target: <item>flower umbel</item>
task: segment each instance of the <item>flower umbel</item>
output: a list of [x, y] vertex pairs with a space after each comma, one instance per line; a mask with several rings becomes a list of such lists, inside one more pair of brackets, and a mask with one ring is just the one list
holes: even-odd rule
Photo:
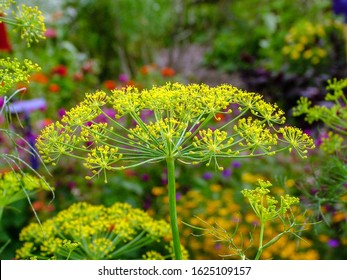
[[[100, 260], [104, 259], [130, 259], [132, 251], [138, 251], [143, 254], [145, 259], [161, 259], [168, 258], [171, 254], [171, 246], [167, 247], [170, 243], [170, 229], [169, 224], [162, 220], [155, 220], [146, 213], [139, 209], [134, 209], [130, 205], [123, 203], [117, 203], [107, 208], [103, 206], [91, 205], [83, 202], [74, 204], [67, 209], [60, 212], [53, 218], [43, 223], [41, 227], [38, 223], [33, 223], [23, 229], [20, 235], [20, 239], [23, 243], [23, 246], [17, 250], [17, 258], [22, 259], [29, 259], [35, 256], [40, 259], [73, 259], [77, 260], [88, 259]], [[187, 252], [184, 257], [187, 258]]]
[[[281, 124], [285, 121], [282, 111], [278, 110], [276, 106], [262, 100], [260, 95], [249, 93], [228, 85], [223, 85], [215, 88], [196, 84], [185, 86], [177, 83], [173, 84], [168, 83], [164, 86], [141, 91], [132, 87], [112, 91], [111, 95], [99, 91], [94, 94], [87, 94], [86, 99], [77, 106], [66, 113], [61, 122], [49, 125], [42, 131], [37, 144], [39, 151], [44, 155], [47, 162], [54, 162], [63, 154], [87, 159], [86, 167], [94, 170], [94, 176], [106, 170], [118, 170], [152, 162], [160, 161], [170, 157], [187, 164], [194, 164], [205, 162], [208, 166], [212, 161], [218, 165], [218, 158], [233, 158], [266, 155], [271, 155], [283, 150], [295, 148], [302, 157], [309, 148], [313, 147], [312, 139], [298, 129], [289, 127], [278, 129], [274, 128], [273, 123]], [[209, 128], [209, 122], [218, 113], [233, 116], [237, 116], [215, 129]], [[112, 106], [116, 111], [116, 117], [112, 118], [104, 112], [107, 106]], [[108, 124], [95, 122], [96, 117], [102, 115], [108, 120]], [[123, 120], [126, 116], [130, 117], [135, 126], [125, 126]], [[152, 112], [152, 117], [142, 118], [139, 113], [145, 111]], [[282, 134], [281, 140], [286, 146], [278, 146], [278, 138]], [[238, 108], [235, 113], [229, 108], [236, 103]], [[254, 117], [245, 117], [252, 113]], [[99, 152], [101, 148], [105, 152]]]

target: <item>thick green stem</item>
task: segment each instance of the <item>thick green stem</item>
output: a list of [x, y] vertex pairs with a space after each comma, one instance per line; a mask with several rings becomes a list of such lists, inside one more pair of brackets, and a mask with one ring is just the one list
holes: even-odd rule
[[166, 158], [168, 173], [168, 186], [169, 200], [170, 218], [170, 222], [172, 234], [175, 257], [178, 260], [182, 260], [180, 241], [178, 226], [177, 218], [176, 201], [176, 196], [175, 175], [175, 169], [174, 158], [170, 157]]
[[259, 260], [263, 250], [263, 245], [264, 231], [265, 225], [264, 221], [261, 221], [260, 235], [259, 240], [259, 246], [257, 254], [255, 258], [255, 260]]

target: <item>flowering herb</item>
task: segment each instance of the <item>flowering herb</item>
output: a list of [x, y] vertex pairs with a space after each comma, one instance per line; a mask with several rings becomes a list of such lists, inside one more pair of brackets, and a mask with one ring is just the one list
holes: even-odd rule
[[40, 178], [33, 176], [29, 174], [22, 173], [18, 173], [11, 171], [0, 175], [0, 220], [1, 220], [3, 209], [14, 202], [22, 199], [29, 196], [27, 195], [34, 191], [44, 190], [51, 190], [46, 181], [42, 177]]
[[296, 116], [305, 115], [305, 120], [310, 123], [321, 121], [329, 128], [333, 130], [328, 133], [327, 138], [323, 138], [322, 149], [329, 153], [334, 153], [344, 148], [343, 143], [343, 139], [341, 136], [347, 136], [347, 110], [346, 112], [347, 100], [345, 92], [347, 85], [347, 79], [336, 80], [338, 79], [333, 79], [328, 81], [328, 85], [326, 89], [332, 91], [325, 95], [325, 101], [329, 104], [328, 106], [312, 105], [312, 103], [307, 97], [301, 97], [297, 105], [293, 110], [293, 115]]
[[[28, 259], [35, 257], [42, 259], [92, 259], [96, 260], [107, 259], [127, 259], [131, 258], [134, 251], [142, 253], [144, 259], [157, 259], [174, 258], [171, 244], [170, 228], [169, 224], [162, 220], [155, 220], [142, 210], [133, 208], [129, 205], [124, 203], [117, 203], [108, 208], [104, 206], [92, 205], [83, 202], [74, 204], [67, 209], [58, 213], [57, 216], [43, 223], [41, 228], [38, 223], [33, 223], [23, 229], [20, 235], [20, 239], [24, 244], [19, 250], [18, 248], [16, 257], [19, 259]], [[189, 257], [183, 248], [184, 258]]]
[[[260, 221], [260, 232], [258, 252], [257, 251], [256, 259], [259, 259], [264, 249], [270, 246], [276, 242], [285, 234], [289, 233], [296, 234], [292, 231], [297, 225], [295, 219], [292, 220], [287, 218], [287, 212], [291, 210], [292, 205], [298, 204], [300, 199], [288, 195], [280, 197], [280, 202], [275, 198], [269, 195], [270, 191], [269, 189], [272, 185], [269, 181], [258, 180], [259, 187], [255, 189], [251, 190], [246, 189], [242, 191], [243, 196], [247, 198], [254, 212]], [[284, 231], [265, 244], [263, 244], [264, 235], [264, 231], [266, 223], [276, 219], [280, 219], [284, 226]]]
[[44, 22], [44, 17], [36, 5], [34, 8], [23, 4], [21, 6], [17, 6], [13, 13], [13, 17], [5, 17], [6, 13], [5, 12], [6, 10], [11, 8], [12, 5], [17, 3], [14, 1], [0, 1], [0, 21], [12, 26], [14, 31], [20, 33], [21, 39], [26, 41], [29, 47], [33, 42], [37, 42], [41, 39], [45, 39], [44, 34], [46, 30]]
[[24, 59], [22, 63], [15, 58], [14, 59], [8, 58], [0, 59], [0, 95], [5, 95], [11, 89], [15, 86], [20, 82], [29, 82], [29, 78], [31, 73], [39, 71], [40, 67], [38, 65], [27, 59]]
[[[300, 199], [288, 195], [282, 196], [278, 199], [269, 195], [272, 184], [268, 181], [258, 179], [258, 186], [254, 189], [245, 189], [241, 191], [243, 195], [248, 201], [255, 215], [246, 214], [245, 221], [253, 226], [253, 231], [249, 233], [249, 240], [242, 235], [250, 229], [245, 229], [244, 225], [239, 224], [239, 219], [236, 220], [236, 225], [232, 231], [226, 230], [224, 226], [230, 227], [230, 220], [226, 223], [216, 223], [216, 227], [208, 222], [198, 218], [196, 224], [185, 224], [190, 227], [204, 232], [197, 236], [211, 235], [215, 237], [214, 241], [221, 245], [223, 243], [227, 244], [230, 254], [223, 254], [222, 257], [231, 257], [236, 255], [243, 259], [248, 259], [254, 254], [256, 260], [260, 259], [265, 249], [269, 248], [276, 243], [286, 235], [293, 235], [300, 238], [297, 233], [302, 231], [304, 225], [298, 222], [292, 211], [293, 205], [298, 204]], [[273, 226], [280, 231], [271, 229], [269, 234], [268, 228], [269, 222]], [[203, 227], [197, 226], [198, 222], [203, 222]], [[256, 244], [258, 242], [256, 252], [252, 252]], [[254, 229], [259, 226], [259, 231]], [[260, 235], [255, 237], [253, 234]], [[270, 237], [270, 240], [264, 241]], [[287, 239], [287, 246], [289, 244]]]
[[[53, 123], [42, 130], [37, 140], [37, 148], [46, 162], [56, 163], [62, 155], [82, 159], [86, 168], [90, 169], [92, 173], [89, 179], [102, 174], [107, 182], [107, 172], [131, 168], [146, 164], [167, 161], [170, 215], [176, 258], [181, 258], [176, 209], [175, 178], [175, 162], [197, 165], [205, 162], [206, 166], [213, 164], [220, 170], [224, 169], [219, 163], [219, 159], [252, 157], [274, 155], [278, 152], [295, 149], [301, 157], [306, 157], [307, 150], [314, 147], [312, 139], [297, 128], [286, 126], [280, 127], [285, 121], [284, 113], [275, 105], [265, 102], [261, 95], [244, 91], [230, 85], [223, 85], [216, 87], [195, 84], [187, 85], [167, 83], [163, 86], [140, 91], [135, 86], [112, 91], [111, 95], [101, 91], [92, 94], [87, 94], [85, 99], [77, 106], [66, 112], [61, 121]], [[235, 116], [217, 128], [212, 129], [207, 126], [219, 114]], [[104, 110], [111, 106], [116, 112], [114, 117], [110, 117]], [[101, 123], [94, 120], [102, 114], [109, 121]], [[126, 122], [130, 125], [124, 125], [124, 117], [132, 118], [132, 122]], [[144, 112], [152, 112], [143, 119], [139, 114]], [[229, 109], [236, 106], [237, 110]]]

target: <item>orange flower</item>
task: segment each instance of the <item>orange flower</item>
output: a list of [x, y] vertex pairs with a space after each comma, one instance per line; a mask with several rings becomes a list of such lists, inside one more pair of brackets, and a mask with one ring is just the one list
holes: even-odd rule
[[27, 83], [23, 82], [20, 82], [16, 85], [17, 89], [21, 89], [25, 88], [26, 89], [21, 92], [23, 93], [27, 93], [28, 90], [27, 85], [28, 87]]
[[136, 85], [134, 80], [129, 80], [126, 84], [126, 86], [135, 86]]
[[144, 66], [142, 66], [139, 71], [141, 71], [139, 72], [143, 75], [147, 75], [150, 71], [150, 67], [146, 65]]
[[171, 77], [175, 75], [176, 73], [174, 69], [169, 67], [165, 67], [161, 69], [161, 72], [162, 76], [167, 77]]
[[41, 72], [39, 73], [35, 73], [32, 75], [31, 75], [30, 79], [31, 81], [43, 84], [46, 84], [48, 81], [48, 79], [46, 75]]
[[218, 121], [223, 121], [225, 119], [225, 115], [220, 113], [216, 113], [218, 114], [215, 114], [215, 120]]
[[113, 80], [105, 80], [103, 84], [105, 88], [107, 88], [109, 90], [114, 90], [116, 87], [117, 86], [115, 81]]
[[43, 122], [44, 124], [44, 126], [48, 126], [48, 125], [52, 124], [53, 121], [51, 119], [45, 118]]
[[58, 84], [54, 83], [53, 83], [49, 85], [48, 90], [51, 92], [56, 93], [60, 91], [60, 86]]

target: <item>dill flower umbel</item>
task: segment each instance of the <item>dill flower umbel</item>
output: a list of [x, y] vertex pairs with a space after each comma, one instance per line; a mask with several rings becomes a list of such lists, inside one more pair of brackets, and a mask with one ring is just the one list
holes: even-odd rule
[[[142, 90], [132, 87], [112, 90], [110, 95], [102, 91], [86, 94], [86, 98], [78, 105], [67, 112], [61, 120], [44, 128], [37, 140], [37, 147], [45, 162], [55, 163], [63, 156], [70, 156], [83, 160], [85, 167], [92, 171], [87, 180], [102, 174], [107, 182], [107, 171], [121, 170], [159, 161], [166, 161], [168, 170], [169, 193], [172, 217], [171, 218], [175, 247], [179, 249], [179, 245], [175, 200], [175, 163], [192, 164], [214, 164], [218, 169], [223, 170], [218, 161], [224, 158], [239, 158], [274, 155], [278, 152], [292, 149], [297, 150], [300, 156], [305, 157], [307, 150], [314, 147], [312, 139], [295, 127], [279, 128], [285, 121], [284, 112], [275, 105], [265, 102], [261, 95], [244, 91], [230, 85], [212, 87], [202, 84], [183, 85], [179, 83], [167, 83], [166, 85]], [[211, 120], [220, 119], [223, 115], [228, 116], [228, 121], [224, 122], [218, 127], [210, 127]], [[114, 117], [107, 114], [106, 109], [110, 107], [116, 111]], [[100, 115], [107, 119], [99, 123]], [[180, 258], [178, 250], [175, 255]]]
[[[21, 39], [25, 40], [29, 47], [33, 42], [37, 42], [41, 39], [45, 38], [44, 34], [46, 30], [44, 22], [44, 17], [42, 13], [37, 6], [32, 7], [24, 4], [20, 5], [22, 6], [16, 5], [16, 1], [0, 1], [0, 22], [3, 22], [13, 27], [14, 32], [20, 33]], [[12, 13], [12, 17], [6, 17], [1, 15], [2, 12], [5, 16], [7, 10], [11, 8], [12, 5], [15, 5], [16, 7]]]
[[4, 208], [14, 202], [22, 199], [28, 196], [30, 193], [41, 190], [52, 190], [44, 180], [43, 178], [39, 178], [35, 176], [29, 174], [10, 171], [12, 172], [7, 172], [0, 175], [0, 221], [2, 214]]
[[[91, 205], [83, 202], [74, 204], [69, 208], [58, 213], [57, 216], [43, 223], [41, 227], [38, 223], [33, 223], [23, 229], [20, 235], [20, 239], [24, 244], [19, 250], [18, 248], [16, 257], [19, 259], [29, 259], [33, 257], [40, 259], [92, 259], [96, 260], [109, 259], [126, 259], [143, 257], [145, 259], [165, 259], [174, 257], [170, 243], [170, 226], [164, 220], [155, 220], [142, 210], [132, 208], [129, 204], [123, 203], [116, 203], [110, 207], [106, 207], [102, 205]], [[185, 258], [189, 257], [183, 248]]]
[[0, 59], [0, 95], [8, 94], [6, 93], [20, 82], [25, 82], [29, 83], [30, 75], [34, 72], [40, 71], [40, 67], [38, 65], [27, 59], [24, 59], [23, 62], [18, 61], [18, 59], [4, 58], [6, 59]]
[[[246, 92], [229, 85], [224, 85], [214, 88], [203, 85], [194, 84], [186, 86], [176, 83], [141, 91], [133, 87], [113, 91], [110, 95], [102, 91], [87, 95], [84, 101], [66, 113], [62, 120], [48, 126], [43, 130], [37, 140], [37, 147], [46, 162], [57, 162], [62, 155], [66, 155], [79, 158], [84, 160], [84, 166], [92, 170], [92, 177], [100, 174], [104, 175], [106, 181], [106, 171], [119, 170], [171, 158], [187, 164], [209, 163], [214, 162], [219, 167], [218, 158], [238, 158], [274, 154], [280, 151], [291, 149], [296, 149], [303, 157], [307, 148], [313, 148], [313, 141], [298, 129], [293, 127], [280, 129], [275, 128], [285, 122], [284, 113], [274, 105], [265, 102], [260, 95]], [[237, 115], [220, 127], [213, 130], [207, 127], [210, 120], [214, 118], [216, 114], [231, 115]], [[134, 127], [125, 127], [124, 120], [125, 115], [132, 118]], [[117, 112], [113, 118], [104, 112], [106, 107], [111, 107]], [[141, 118], [140, 112], [150, 111], [153, 117]], [[101, 114], [108, 121], [100, 123], [95, 120]], [[234, 112], [229, 108], [233, 103], [239, 107]], [[279, 139], [287, 145], [283, 146], [278, 145]]]

